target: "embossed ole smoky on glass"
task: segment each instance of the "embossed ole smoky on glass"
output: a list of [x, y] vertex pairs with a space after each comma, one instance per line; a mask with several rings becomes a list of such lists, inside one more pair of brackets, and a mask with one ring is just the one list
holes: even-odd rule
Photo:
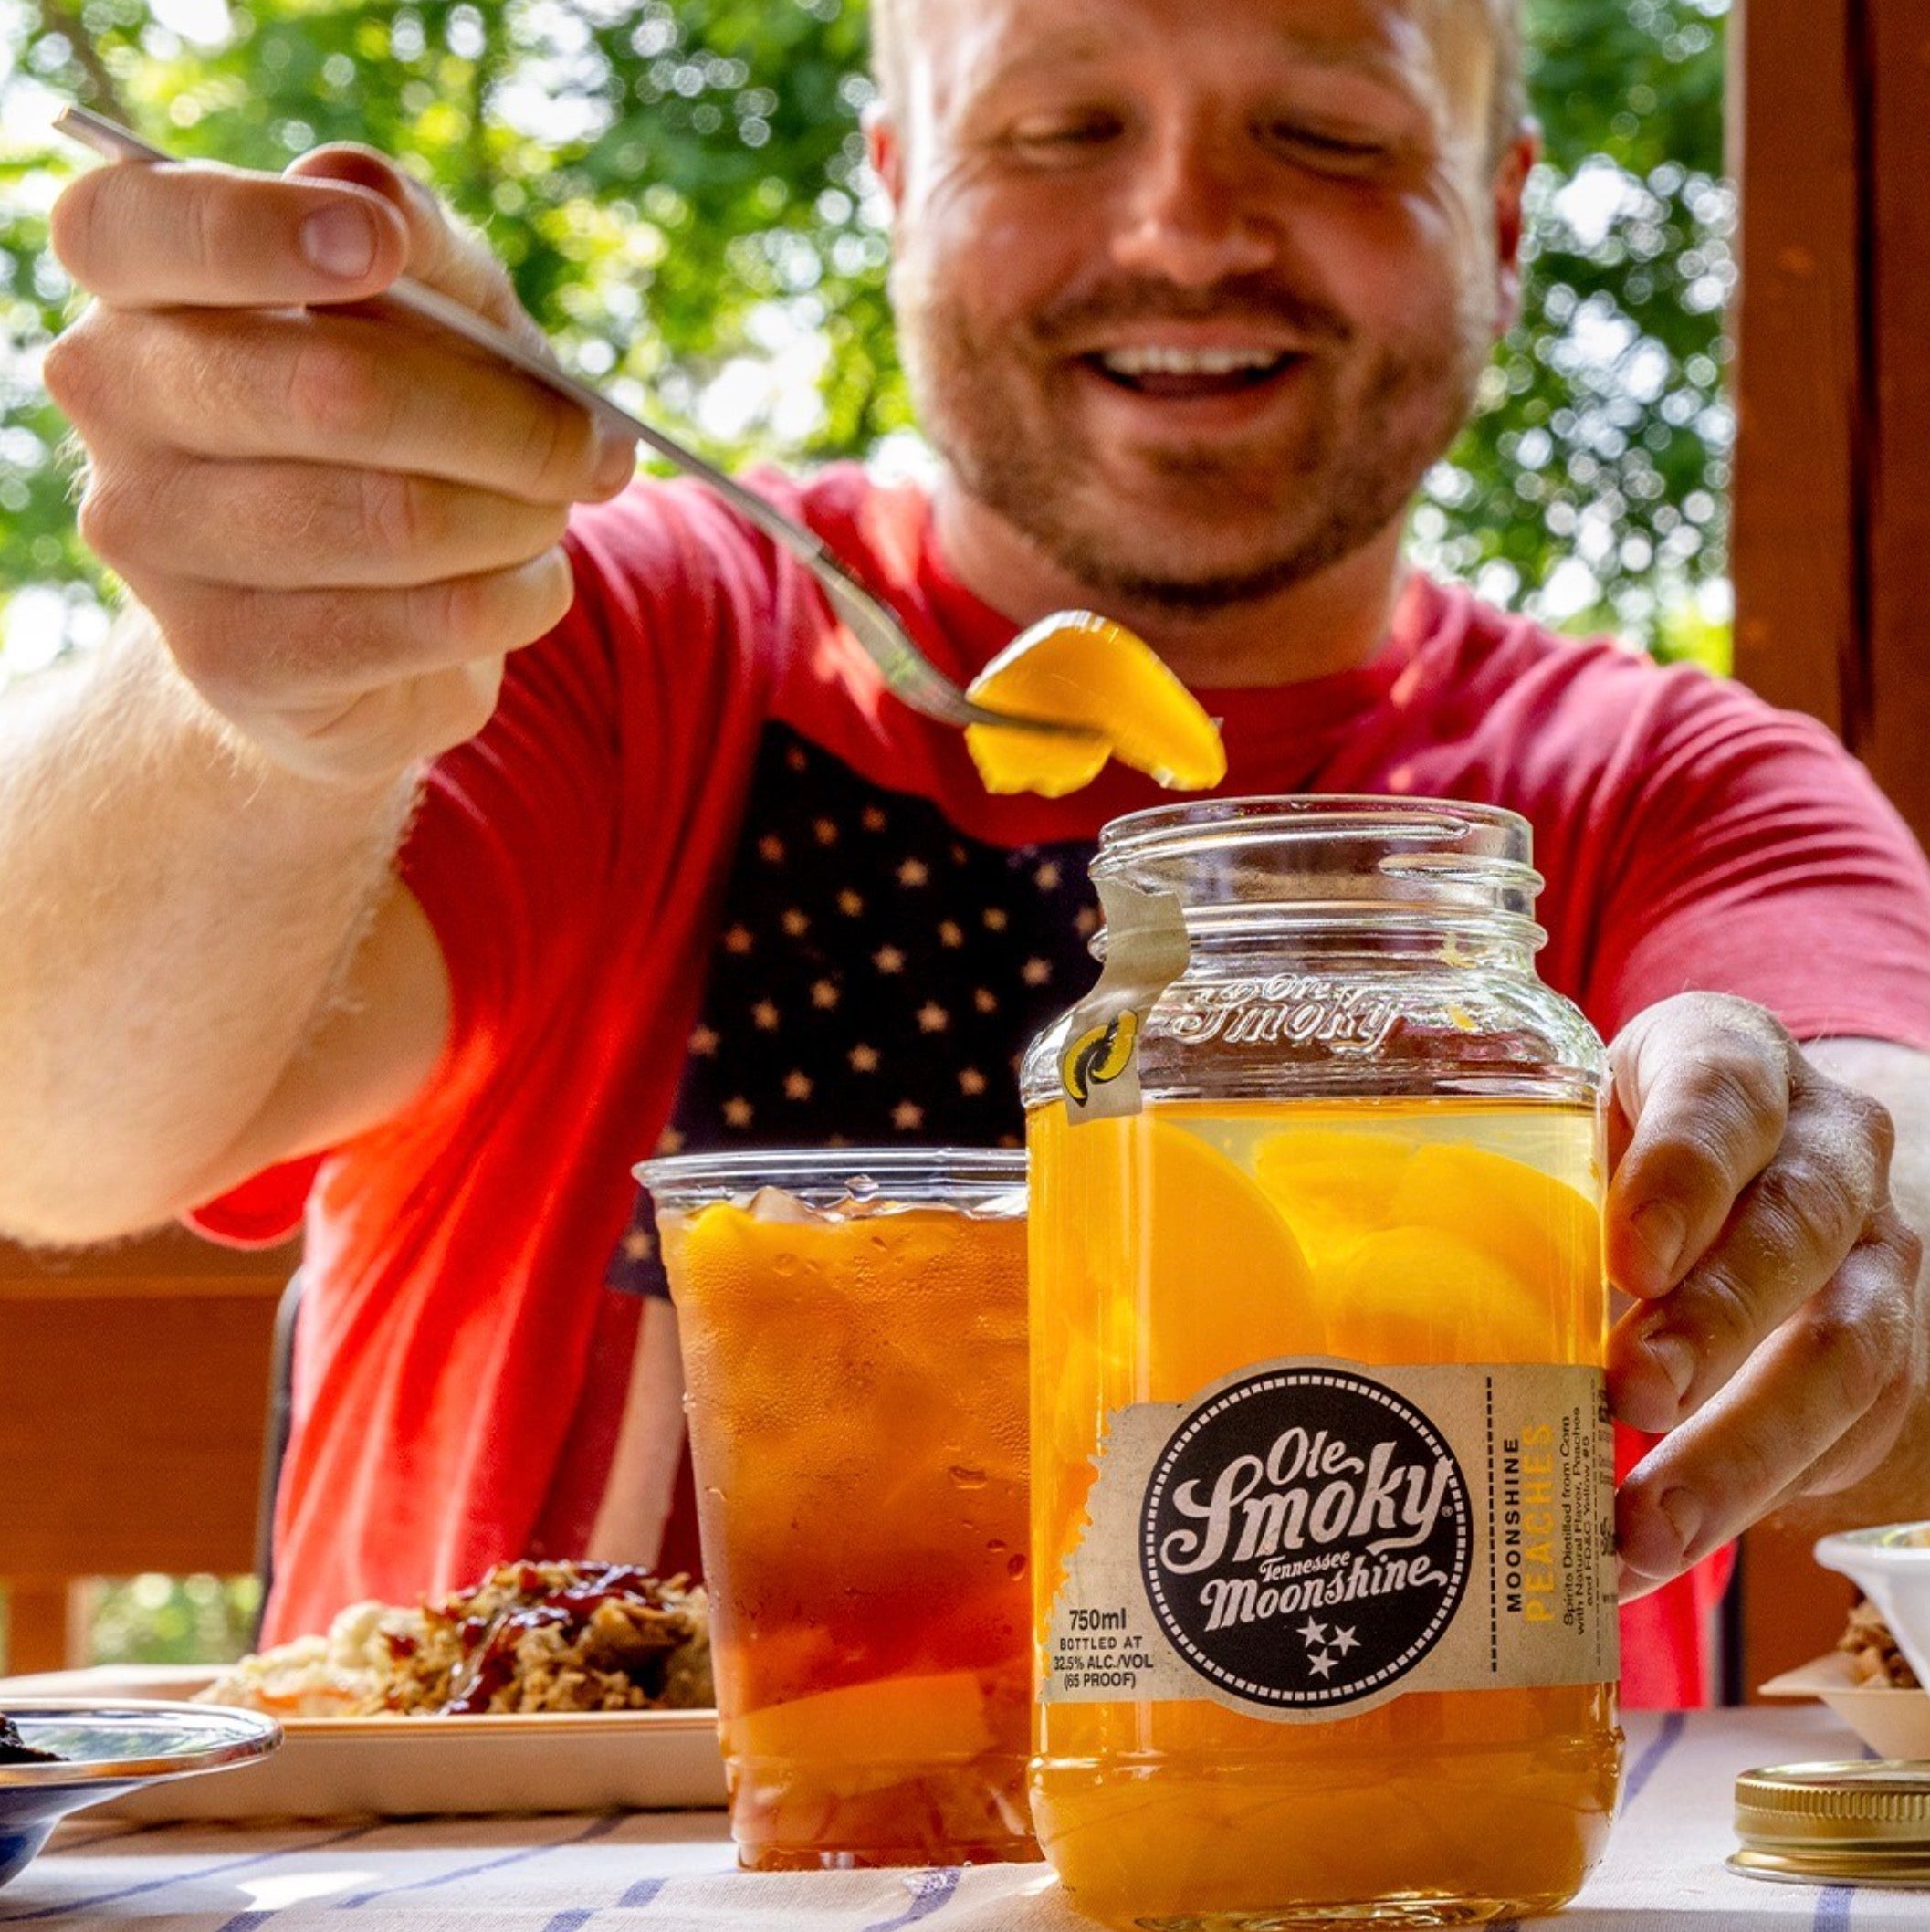
[[[1337, 795], [1216, 801], [1143, 812], [1107, 825], [1091, 869], [1096, 885], [1116, 882], [1180, 901], [1191, 955], [1184, 972], [1160, 993], [1146, 1016], [1139, 1042], [1139, 1076], [1148, 1090], [1173, 1099], [1230, 1092], [1532, 1094], [1586, 1104], [1600, 1087], [1601, 1043], [1578, 1012], [1535, 976], [1532, 960], [1547, 938], [1532, 915], [1542, 879], [1530, 862], [1531, 829], [1520, 815], [1497, 807], [1438, 801]], [[1035, 1106], [1057, 1088], [1060, 1028], [1036, 1041], [1024, 1067], [1024, 1102]], [[1110, 935], [1102, 928], [1092, 949], [1104, 961]]]

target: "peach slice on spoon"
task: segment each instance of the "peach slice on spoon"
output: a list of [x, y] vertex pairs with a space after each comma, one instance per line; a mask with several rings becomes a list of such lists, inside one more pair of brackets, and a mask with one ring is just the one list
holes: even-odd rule
[[1052, 732], [979, 723], [966, 727], [967, 747], [989, 792], [1062, 796], [1091, 782], [1112, 757], [1147, 773], [1170, 789], [1203, 792], [1225, 777], [1226, 757], [1216, 724], [1148, 644], [1124, 626], [1090, 612], [1065, 612], [1048, 616], [1023, 632], [978, 675], [966, 694], [976, 704], [1075, 729]]

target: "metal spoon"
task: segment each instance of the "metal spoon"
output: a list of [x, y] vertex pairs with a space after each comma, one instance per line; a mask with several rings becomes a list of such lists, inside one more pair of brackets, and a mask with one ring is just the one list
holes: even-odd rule
[[[393, 282], [377, 299], [441, 327], [584, 408], [600, 423], [635, 439], [716, 490], [744, 518], [792, 554], [817, 578], [893, 693], [915, 711], [953, 726], [989, 725], [1064, 734], [1080, 728], [983, 708], [929, 664], [886, 606], [861, 583], [821, 539], [675, 439], [467, 308], [405, 276]], [[173, 163], [176, 159], [113, 121], [70, 102], [55, 118], [56, 130], [112, 162]]]

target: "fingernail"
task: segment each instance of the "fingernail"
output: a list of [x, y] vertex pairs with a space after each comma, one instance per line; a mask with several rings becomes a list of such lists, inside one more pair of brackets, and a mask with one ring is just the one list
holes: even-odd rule
[[593, 473], [594, 483], [600, 488], [614, 491], [628, 482], [634, 474], [636, 461], [635, 445], [630, 439], [608, 430], [599, 430], [599, 448]]
[[1650, 1359], [1662, 1370], [1679, 1404], [1686, 1396], [1696, 1368], [1696, 1349], [1686, 1338], [1670, 1331], [1650, 1333], [1643, 1338], [1643, 1347]]
[[1664, 1492], [1657, 1500], [1657, 1507], [1669, 1522], [1678, 1539], [1683, 1564], [1689, 1562], [1691, 1551], [1704, 1521], [1704, 1510], [1699, 1498], [1691, 1492], [1678, 1488]]
[[1631, 1224], [1661, 1279], [1672, 1286], [1675, 1280], [1688, 1234], [1686, 1217], [1679, 1207], [1670, 1202], [1660, 1200], [1636, 1212]]
[[374, 263], [378, 238], [369, 212], [351, 203], [334, 202], [306, 217], [299, 231], [302, 254], [311, 265], [323, 272], [349, 279], [365, 277]]

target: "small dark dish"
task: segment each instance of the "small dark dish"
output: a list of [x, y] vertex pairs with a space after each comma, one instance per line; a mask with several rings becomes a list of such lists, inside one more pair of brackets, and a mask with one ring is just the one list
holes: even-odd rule
[[16, 1726], [18, 1742], [29, 1750], [53, 1754], [49, 1760], [0, 1761], [0, 1886], [11, 1880], [32, 1860], [62, 1816], [144, 1784], [250, 1762], [273, 1751], [282, 1740], [279, 1724], [260, 1714], [212, 1706], [58, 1701], [13, 1702], [4, 1713]]

